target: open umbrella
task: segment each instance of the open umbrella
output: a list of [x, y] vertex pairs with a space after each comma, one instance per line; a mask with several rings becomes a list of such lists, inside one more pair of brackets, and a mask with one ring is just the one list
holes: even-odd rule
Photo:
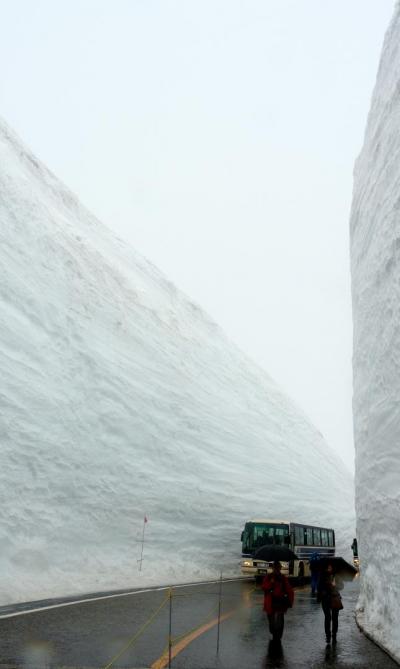
[[255, 559], [263, 560], [267, 562], [272, 562], [276, 560], [281, 561], [289, 561], [297, 559], [297, 557], [294, 552], [285, 546], [275, 545], [266, 545], [257, 549], [255, 553], [254, 558]]
[[356, 568], [341, 557], [322, 557], [317, 561], [318, 567], [321, 571], [326, 569], [327, 565], [331, 564], [333, 569], [333, 573], [341, 576], [345, 580], [352, 580], [356, 576], [358, 572]]

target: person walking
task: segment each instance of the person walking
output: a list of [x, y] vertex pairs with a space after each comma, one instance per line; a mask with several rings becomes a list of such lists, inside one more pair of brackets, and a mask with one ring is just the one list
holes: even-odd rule
[[309, 563], [310, 570], [311, 576], [311, 596], [315, 595], [317, 591], [319, 577], [320, 573], [319, 562], [319, 555], [317, 552], [313, 552], [310, 558]]
[[267, 614], [269, 625], [269, 629], [274, 641], [278, 641], [282, 638], [284, 626], [284, 616], [288, 608], [292, 607], [294, 599], [294, 592], [286, 576], [281, 573], [281, 564], [278, 560], [273, 563], [273, 571], [265, 576], [262, 583], [262, 588], [264, 591], [264, 610]]
[[332, 564], [328, 563], [325, 568], [320, 574], [317, 592], [317, 601], [321, 603], [325, 618], [324, 623], [327, 644], [330, 644], [332, 638], [332, 644], [336, 644], [338, 628], [338, 620], [339, 612], [343, 607], [341, 596], [339, 591], [344, 587], [339, 575], [334, 576]]

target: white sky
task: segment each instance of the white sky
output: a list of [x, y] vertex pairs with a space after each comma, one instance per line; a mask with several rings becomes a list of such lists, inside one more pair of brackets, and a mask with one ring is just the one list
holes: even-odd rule
[[351, 402], [351, 318], [348, 231], [353, 162], [360, 149], [383, 37], [394, 7], [394, 0], [12, 0], [0, 0], [0, 112], [43, 161], [110, 227], [161, 268], [181, 288], [211, 314], [235, 342], [272, 375], [284, 390], [300, 405], [351, 469], [353, 465]]

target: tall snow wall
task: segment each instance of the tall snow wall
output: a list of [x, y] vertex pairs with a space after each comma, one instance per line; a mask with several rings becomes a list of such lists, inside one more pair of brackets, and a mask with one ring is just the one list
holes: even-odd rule
[[351, 221], [351, 250], [354, 334], [354, 397], [353, 401], [356, 455], [356, 510], [361, 566], [361, 593], [358, 613], [360, 622], [375, 639], [400, 660], [400, 583], [398, 577], [400, 542], [400, 5], [397, 3], [393, 19], [386, 35], [362, 151], [356, 163]]
[[[340, 546], [350, 545], [354, 520], [352, 477], [316, 430], [267, 375], [234, 346], [215, 323], [148, 262], [96, 220], [75, 198], [23, 145], [5, 123], [0, 122], [0, 370], [1, 453], [0, 458], [0, 604], [79, 592], [201, 579], [220, 573], [239, 574], [240, 534], [245, 520], [257, 515], [335, 526]], [[144, 513], [148, 518], [142, 571], [137, 570]]]

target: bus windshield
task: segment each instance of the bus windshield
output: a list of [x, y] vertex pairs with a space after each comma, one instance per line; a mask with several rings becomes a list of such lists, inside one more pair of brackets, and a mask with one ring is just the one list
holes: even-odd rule
[[289, 543], [289, 525], [273, 523], [254, 523], [248, 522], [245, 526], [243, 534], [243, 554], [253, 554], [256, 549], [265, 545], [284, 545]]

